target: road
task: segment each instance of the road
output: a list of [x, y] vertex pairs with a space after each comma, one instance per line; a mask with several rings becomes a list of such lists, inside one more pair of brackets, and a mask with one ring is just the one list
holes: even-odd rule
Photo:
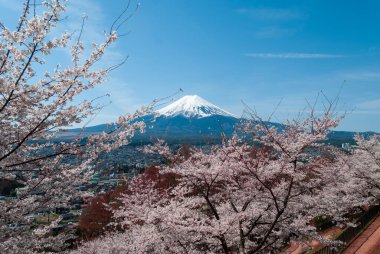
[[348, 247], [342, 254], [380, 254], [380, 216], [370, 224]]

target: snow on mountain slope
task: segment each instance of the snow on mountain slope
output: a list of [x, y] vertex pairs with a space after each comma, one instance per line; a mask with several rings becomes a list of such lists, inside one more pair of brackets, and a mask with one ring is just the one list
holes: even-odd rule
[[186, 117], [190, 117], [201, 118], [218, 115], [237, 118], [234, 115], [224, 110], [209, 102], [197, 95], [189, 95], [181, 98], [167, 106], [157, 111], [158, 114], [168, 117], [171, 117], [181, 115]]

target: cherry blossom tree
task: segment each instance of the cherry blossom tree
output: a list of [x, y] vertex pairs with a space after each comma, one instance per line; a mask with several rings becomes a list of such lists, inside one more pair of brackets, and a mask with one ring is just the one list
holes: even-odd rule
[[304, 241], [313, 238], [329, 242], [316, 234], [316, 230], [311, 223], [312, 219], [320, 215], [330, 216], [337, 220], [341, 220], [349, 205], [346, 201], [344, 193], [336, 189], [341, 178], [336, 173], [341, 165], [336, 151], [320, 141], [326, 140], [330, 129], [337, 126], [341, 118], [332, 114], [332, 106], [318, 115], [315, 109], [305, 118], [287, 122], [285, 126], [275, 127], [262, 120], [252, 113], [253, 121], [248, 121], [244, 127], [245, 132], [250, 136], [250, 140], [234, 137], [208, 152], [194, 148], [188, 157], [171, 153], [169, 148], [161, 142], [154, 146], [147, 147], [149, 151], [156, 151], [170, 159], [173, 163], [163, 167], [159, 173], [163, 176], [170, 174], [174, 179], [171, 184], [161, 188], [156, 181], [144, 181], [141, 175], [130, 182], [128, 187], [132, 194], [121, 199], [123, 205], [113, 213], [119, 226], [125, 228], [125, 233], [111, 235], [86, 243], [76, 251], [80, 253], [113, 253], [117, 250], [134, 253], [278, 253], [292, 240]]
[[341, 170], [348, 172], [347, 179], [347, 184], [343, 187], [345, 192], [349, 193], [350, 197], [360, 203], [356, 205], [378, 205], [380, 202], [380, 135], [373, 135], [367, 138], [359, 135], [355, 137], [356, 144], [343, 158], [345, 163]]
[[[2, 253], [23, 253], [61, 250], [68, 237], [50, 239], [50, 228], [57, 224], [59, 219], [44, 228], [37, 227], [27, 218], [41, 208], [53, 209], [58, 206], [66, 206], [69, 200], [79, 197], [84, 194], [78, 191], [78, 186], [88, 181], [100, 153], [108, 151], [129, 143], [135, 132], [144, 129], [144, 123], [135, 120], [152, 110], [151, 106], [143, 108], [135, 113], [122, 116], [118, 119], [109, 132], [84, 138], [80, 136], [70, 141], [54, 141], [60, 130], [82, 122], [102, 109], [91, 100], [78, 100], [78, 95], [104, 82], [110, 72], [120, 65], [101, 68], [99, 64], [107, 48], [117, 40], [117, 28], [126, 21], [127, 10], [123, 10], [122, 14], [117, 18], [109, 31], [105, 35], [103, 43], [93, 44], [91, 49], [87, 50], [81, 38], [84, 27], [84, 21], [77, 34], [66, 32], [54, 38], [57, 27], [63, 20], [62, 14], [65, 10], [66, 0], [48, 0], [37, 6], [35, 1], [26, 0], [16, 28], [12, 29], [0, 23], [0, 154], [0, 178], [4, 181], [14, 181], [23, 186], [17, 189], [17, 196], [0, 201], [0, 248]], [[53, 56], [63, 49], [67, 49], [71, 55], [71, 63], [61, 66]], [[49, 71], [51, 65], [57, 66]], [[50, 65], [45, 61], [50, 61]]]

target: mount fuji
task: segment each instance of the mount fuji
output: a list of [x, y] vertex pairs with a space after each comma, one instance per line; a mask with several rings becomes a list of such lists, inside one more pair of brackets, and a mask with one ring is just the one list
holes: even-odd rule
[[[175, 143], [179, 144], [184, 143], [194, 144], [217, 143], [221, 142], [222, 133], [228, 137], [232, 135], [236, 130], [237, 125], [240, 123], [241, 119], [225, 110], [211, 103], [197, 95], [187, 95], [156, 111], [156, 114], [143, 117], [140, 120], [144, 121], [147, 125], [145, 133], [139, 133], [132, 139], [135, 144], [155, 141], [158, 138], [163, 139], [169, 143]], [[102, 124], [82, 129], [73, 129], [62, 132], [61, 138], [70, 138], [76, 136], [80, 133], [85, 137], [91, 134], [98, 133], [112, 129], [113, 125]], [[343, 143], [352, 143], [355, 132], [333, 131], [329, 135], [329, 142], [340, 146]], [[278, 127], [280, 129], [286, 126], [276, 123], [268, 123], [269, 125]], [[365, 136], [374, 134], [369, 132], [361, 133]]]
[[151, 128], [147, 129], [145, 134], [139, 135], [135, 138], [139, 139], [154, 138], [159, 138], [164, 139], [168, 142], [181, 143], [185, 142], [190, 143], [200, 143], [220, 141], [222, 133], [223, 133], [230, 137], [235, 130], [236, 125], [240, 122], [239, 118], [225, 110], [211, 103], [197, 95], [187, 95], [156, 111], [157, 115], [154, 122], [146, 121]]
[[167, 117], [173, 117], [181, 115], [185, 117], [192, 118], [201, 118], [214, 116], [216, 115], [235, 118], [237, 117], [228, 112], [209, 102], [197, 95], [189, 95], [183, 97], [169, 105], [157, 111], [159, 115]]
[[[145, 133], [137, 133], [133, 139], [134, 143], [142, 143], [154, 141], [158, 138], [163, 139], [170, 143], [191, 143], [195, 144], [204, 143], [211, 143], [220, 142], [222, 133], [228, 136], [232, 135], [235, 130], [236, 125], [240, 122], [240, 119], [231, 113], [211, 103], [197, 95], [187, 95], [156, 111], [154, 115], [143, 116], [140, 120], [144, 121], [147, 125]], [[81, 129], [72, 129], [62, 132], [60, 138], [69, 138], [73, 137], [79, 133], [85, 137], [91, 134], [98, 133], [109, 130], [114, 127], [112, 125], [102, 124]]]

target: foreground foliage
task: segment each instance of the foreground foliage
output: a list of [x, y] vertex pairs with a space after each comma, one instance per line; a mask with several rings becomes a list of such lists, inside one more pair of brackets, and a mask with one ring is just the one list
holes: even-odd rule
[[[76, 35], [65, 33], [55, 38], [53, 36], [59, 23], [63, 21], [62, 14], [65, 10], [65, 0], [47, 0], [41, 5], [36, 5], [34, 1], [26, 0], [16, 28], [11, 29], [0, 23], [0, 166], [0, 181], [19, 187], [14, 195], [0, 202], [0, 248], [2, 253], [23, 253], [62, 250], [71, 236], [70, 233], [52, 237], [50, 229], [58, 224], [59, 218], [44, 228], [38, 227], [28, 217], [36, 213], [39, 208], [52, 210], [56, 207], [67, 205], [69, 201], [79, 198], [86, 193], [78, 192], [78, 186], [88, 181], [99, 154], [129, 143], [134, 133], [144, 128], [144, 124], [134, 120], [150, 110], [149, 106], [132, 115], [121, 116], [115, 124], [115, 128], [108, 133], [91, 136], [84, 141], [82, 137], [68, 141], [53, 141], [59, 130], [79, 123], [102, 109], [91, 101], [78, 101], [78, 95], [102, 83], [110, 72], [118, 65], [102, 68], [96, 65], [103, 57], [107, 48], [117, 40], [117, 32], [112, 29], [106, 35], [103, 43], [93, 45], [92, 49], [86, 51], [81, 39], [84, 25]], [[65, 66], [60, 66], [53, 57], [60, 49], [69, 47], [71, 61]], [[118, 26], [117, 22], [124, 19], [122, 14], [114, 24]]]
[[332, 242], [319, 236], [311, 222], [315, 217], [323, 215], [333, 219], [339, 223], [348, 221], [344, 215], [358, 205], [363, 205], [364, 196], [349, 196], [346, 190], [356, 188], [353, 182], [346, 186], [351, 173], [346, 165], [347, 154], [320, 142], [326, 139], [329, 129], [337, 126], [341, 118], [335, 118], [329, 110], [317, 117], [314, 111], [305, 119], [289, 122], [283, 131], [267, 125], [258, 118], [254, 125], [250, 124], [245, 126], [245, 131], [250, 134], [253, 142], [247, 142], [235, 137], [207, 153], [199, 149], [194, 149], [185, 156], [172, 154], [163, 142], [147, 148], [151, 152], [157, 152], [169, 158], [172, 163], [156, 172], [157, 176], [151, 179], [144, 174], [132, 180], [128, 186], [128, 192], [120, 200], [123, 205], [114, 210], [114, 220], [117, 226], [125, 229], [123, 233], [112, 234], [84, 244], [77, 252], [82, 253], [255, 253], [278, 253], [292, 241], [304, 241], [310, 239], [318, 239], [328, 244]]

